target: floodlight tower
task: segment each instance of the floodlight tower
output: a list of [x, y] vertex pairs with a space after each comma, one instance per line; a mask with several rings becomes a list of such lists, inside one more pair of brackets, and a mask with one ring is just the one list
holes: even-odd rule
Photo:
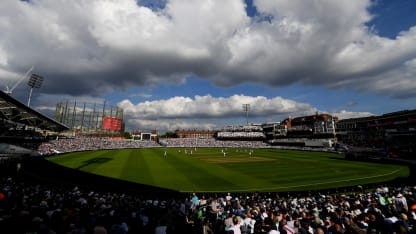
[[33, 66], [21, 77], [10, 87], [7, 85], [6, 86], [6, 90], [4, 92], [10, 95], [11, 95], [14, 89], [17, 88], [18, 85], [29, 76], [34, 69], [34, 66]]
[[250, 104], [243, 104], [242, 107], [243, 107], [243, 111], [247, 112], [246, 113], [246, 120], [248, 126], [248, 113], [250, 110]]
[[31, 99], [33, 88], [40, 88], [43, 80], [43, 77], [36, 74], [32, 74], [28, 82], [28, 85], [31, 87], [27, 105], [29, 108], [31, 100]]

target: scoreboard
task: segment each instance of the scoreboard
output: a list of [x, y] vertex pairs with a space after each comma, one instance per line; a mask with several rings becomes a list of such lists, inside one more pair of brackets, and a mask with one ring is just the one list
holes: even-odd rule
[[122, 119], [118, 118], [105, 116], [103, 119], [103, 129], [106, 130], [120, 131], [122, 127]]

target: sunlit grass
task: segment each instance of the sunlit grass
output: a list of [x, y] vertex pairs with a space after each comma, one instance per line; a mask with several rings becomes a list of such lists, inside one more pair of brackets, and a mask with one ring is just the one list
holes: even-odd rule
[[[207, 192], [224, 191], [234, 192], [243, 191], [290, 191], [313, 190], [366, 184], [391, 180], [409, 174], [408, 168], [404, 166], [344, 160], [344, 155], [322, 152], [311, 152], [287, 150], [265, 149], [252, 149], [252, 155], [248, 154], [251, 149], [219, 148], [154, 148], [150, 149], [130, 149], [93, 151], [72, 153], [50, 158], [49, 160], [58, 164], [75, 169], [108, 177], [116, 178], [142, 184], [155, 186], [184, 192], [189, 191]], [[163, 157], [166, 150], [167, 158]]]

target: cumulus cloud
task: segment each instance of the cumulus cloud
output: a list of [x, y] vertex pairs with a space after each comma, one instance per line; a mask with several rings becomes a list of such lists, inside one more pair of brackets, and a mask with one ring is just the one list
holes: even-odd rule
[[286, 117], [289, 115], [306, 115], [315, 113], [318, 110], [306, 103], [302, 103], [280, 97], [268, 98], [261, 96], [256, 96], [234, 95], [227, 97], [214, 97], [210, 95], [204, 96], [195, 96], [194, 98], [184, 97], [174, 97], [164, 100], [148, 101], [135, 104], [128, 100], [124, 100], [118, 103], [118, 106], [124, 110], [125, 117], [128, 117], [129, 124], [146, 128], [152, 127], [155, 129], [163, 127], [164, 129], [174, 130], [178, 128], [187, 128], [210, 129], [224, 125], [223, 119], [235, 120], [234, 121], [245, 116], [242, 106], [246, 103], [250, 105], [249, 115], [251, 119], [272, 119], [275, 121], [280, 121], [282, 116]]
[[356, 118], [364, 117], [375, 116], [375, 115], [369, 112], [353, 112], [345, 110], [343, 110], [336, 112], [332, 113], [332, 115], [338, 117], [339, 120], [343, 119]]
[[[67, 97], [72, 100], [78, 97], [100, 98], [105, 95], [131, 88], [173, 83], [185, 85], [189, 76], [207, 80], [218, 86], [233, 87], [241, 84], [254, 83], [274, 87], [296, 84], [377, 93], [396, 98], [416, 98], [416, 25], [392, 38], [380, 37], [376, 31], [366, 26], [373, 16], [367, 10], [375, 1], [365, 0], [333, 1], [329, 0], [254, 0], [253, 5], [258, 11], [255, 17], [248, 17], [244, 0], [218, 0], [204, 1], [182, 0], [92, 0], [88, 1], [44, 0], [25, 1], [3, 0], [0, 6], [0, 31], [4, 32], [0, 38], [0, 84], [2, 90], [7, 85], [15, 83], [29, 67], [35, 66], [35, 72], [45, 77], [42, 89], [44, 97], [40, 98], [38, 106], [46, 110], [56, 102], [56, 97]], [[177, 96], [160, 100], [135, 103], [127, 99], [118, 104], [124, 108], [131, 124], [158, 126], [168, 129], [194, 127], [212, 128], [218, 125], [212, 120], [242, 117], [242, 103], [251, 104], [250, 117], [281, 121], [277, 116], [311, 114], [318, 110], [307, 103], [301, 103], [280, 97], [247, 96], [243, 94], [226, 97], [215, 97], [201, 93], [206, 96], [183, 97]], [[363, 116], [371, 113], [352, 113], [342, 110], [337, 116]], [[150, 98], [152, 94], [140, 93], [135, 97]], [[16, 94], [26, 97], [26, 92], [16, 90]]]
[[231, 86], [247, 82], [255, 82], [277, 86], [298, 82], [308, 85], [322, 85], [333, 88], [361, 90], [386, 93], [393, 97], [416, 96], [411, 92], [415, 83], [414, 60], [416, 56], [416, 27], [411, 28], [392, 39], [380, 37], [365, 26], [372, 17], [368, 11], [372, 1], [355, 0], [345, 1], [265, 0], [253, 2], [260, 15], [268, 15], [267, 20], [257, 20], [246, 15], [244, 1], [239, 0], [219, 1], [202, 1], [180, 0], [159, 1], [154, 9], [149, 8], [149, 2], [145, 1], [141, 4], [133, 0], [99, 0], [83, 1], [47, 0], [27, 1], [3, 0], [0, 9], [0, 31], [5, 32], [0, 39], [0, 81], [15, 80], [21, 72], [33, 65], [47, 78], [43, 91], [47, 93], [79, 95], [87, 94], [97, 96], [127, 87], [153, 85], [166, 82], [184, 82], [187, 75], [192, 74], [221, 86]]
[[159, 121], [140, 119], [129, 119], [127, 125], [134, 126], [133, 130], [147, 131], [156, 130], [161, 133], [168, 131], [172, 131], [184, 129], [207, 130], [215, 130], [219, 129], [218, 123], [214, 123], [206, 121], [207, 122], [192, 122], [188, 120], [184, 121], [185, 120], [169, 120]]

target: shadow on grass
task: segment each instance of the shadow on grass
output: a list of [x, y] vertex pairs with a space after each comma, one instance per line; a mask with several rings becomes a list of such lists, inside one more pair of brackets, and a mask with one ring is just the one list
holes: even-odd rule
[[94, 158], [92, 159], [83, 161], [83, 165], [80, 166], [74, 169], [79, 170], [85, 167], [89, 166], [93, 164], [103, 164], [108, 162], [112, 160], [111, 158]]
[[[39, 157], [30, 159], [22, 163], [22, 168], [20, 178], [26, 181], [30, 181], [36, 183], [47, 184], [57, 186], [76, 186], [101, 191], [106, 191], [125, 192], [145, 194], [159, 194], [162, 196], [171, 196], [178, 193], [177, 191], [167, 189], [154, 186], [136, 183], [118, 179], [98, 175], [62, 166], [49, 161], [44, 158]], [[84, 165], [80, 167], [83, 167], [94, 164], [101, 164], [107, 162], [112, 159], [104, 158], [97, 158], [92, 160], [86, 160]]]

